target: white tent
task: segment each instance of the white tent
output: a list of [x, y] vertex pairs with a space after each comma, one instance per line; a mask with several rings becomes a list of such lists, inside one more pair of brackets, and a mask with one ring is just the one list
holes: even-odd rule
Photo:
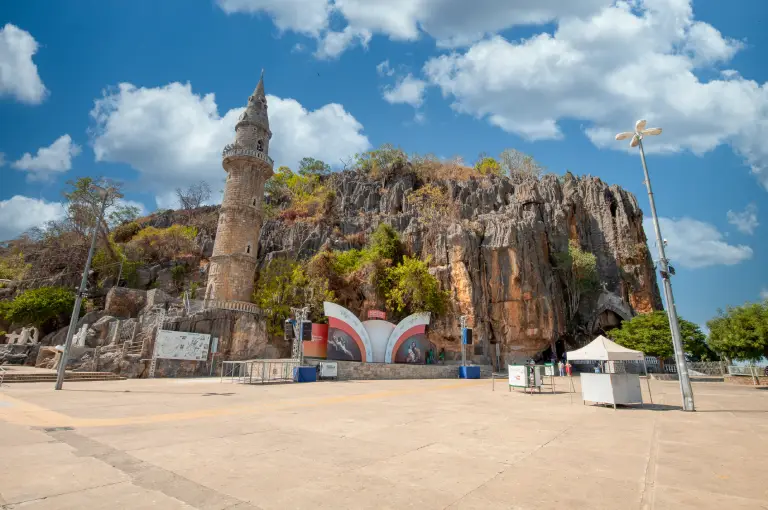
[[[642, 402], [638, 376], [634, 374], [599, 374], [585, 374], [581, 375], [583, 400], [588, 401], [613, 403], [615, 409], [617, 403], [629, 403], [636, 402], [638, 398]], [[652, 403], [651, 389], [646, 366], [644, 353], [621, 346], [601, 335], [582, 348], [565, 353], [568, 361], [639, 361], [643, 363], [650, 398]]]
[[645, 361], [644, 353], [626, 348], [619, 345], [607, 338], [601, 335], [587, 345], [574, 351], [567, 352], [567, 357], [568, 361], [581, 360], [606, 361]]

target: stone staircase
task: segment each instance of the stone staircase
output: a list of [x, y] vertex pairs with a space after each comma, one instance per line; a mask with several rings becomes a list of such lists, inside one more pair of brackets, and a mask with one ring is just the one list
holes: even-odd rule
[[[4, 375], [2, 382], [3, 384], [16, 383], [55, 382], [57, 374], [54, 370], [49, 373], [34, 372], [36, 373], [24, 372], [13, 372], [7, 371]], [[110, 372], [66, 372], [64, 380], [73, 382], [90, 381], [102, 381], [125, 380], [126, 378]]]

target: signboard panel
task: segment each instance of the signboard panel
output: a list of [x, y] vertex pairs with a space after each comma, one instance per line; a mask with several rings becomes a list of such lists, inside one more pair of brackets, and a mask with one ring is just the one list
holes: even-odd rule
[[186, 360], [203, 361], [207, 360], [211, 336], [212, 335], [206, 334], [160, 330], [157, 335], [155, 346], [155, 357], [159, 359]]
[[520, 387], [527, 388], [528, 386], [527, 367], [524, 365], [508, 365], [509, 385], [515, 387]]
[[378, 310], [369, 310], [367, 314], [369, 320], [370, 319], [377, 319], [386, 320], [386, 312]]

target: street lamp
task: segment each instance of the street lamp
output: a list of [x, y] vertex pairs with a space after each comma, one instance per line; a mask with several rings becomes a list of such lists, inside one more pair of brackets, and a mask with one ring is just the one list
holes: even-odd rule
[[642, 140], [646, 136], [655, 136], [661, 134], [662, 128], [646, 128], [646, 120], [638, 120], [634, 131], [620, 133], [615, 137], [617, 141], [631, 138], [630, 147], [639, 147], [645, 177], [645, 181], [650, 202], [652, 216], [660, 259], [659, 262], [661, 267], [660, 272], [662, 278], [675, 356], [681, 391], [684, 411], [695, 411], [693, 392], [685, 360], [678, 319], [670, 279], [670, 268], [665, 253], [665, 241], [662, 237], [656, 211], [655, 203], [645, 157]]
[[55, 387], [56, 390], [61, 390], [63, 385], [68, 354], [79, 317], [83, 296], [85, 292], [87, 284], [88, 276], [97, 240], [100, 224], [109, 199], [115, 192], [114, 188], [105, 188], [91, 183], [90, 188], [98, 194], [101, 199], [101, 204], [98, 216], [96, 220], [92, 235], [91, 243], [85, 267], [83, 273], [80, 286], [76, 298], [64, 346], [57, 369], [57, 377]]

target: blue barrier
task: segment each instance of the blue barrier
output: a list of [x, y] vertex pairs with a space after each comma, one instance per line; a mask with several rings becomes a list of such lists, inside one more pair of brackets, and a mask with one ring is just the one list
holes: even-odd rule
[[480, 366], [459, 366], [459, 378], [468, 379], [480, 379]]
[[309, 367], [302, 366], [294, 368], [294, 382], [316, 382], [317, 378], [317, 372], [315, 367]]

